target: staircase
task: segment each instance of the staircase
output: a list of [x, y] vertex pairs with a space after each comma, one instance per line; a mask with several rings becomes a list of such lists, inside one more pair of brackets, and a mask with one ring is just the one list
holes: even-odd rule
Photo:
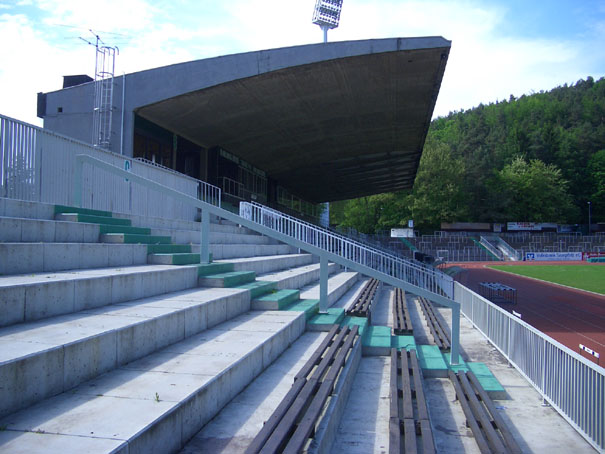
[[[210, 420], [305, 332], [306, 323], [318, 310], [319, 265], [312, 256], [228, 222], [210, 224], [210, 250], [215, 262], [199, 265], [199, 223], [123, 215], [0, 198], [0, 435], [0, 452], [78, 452], [121, 453], [177, 452]], [[331, 304], [356, 285], [358, 276], [333, 264], [329, 266], [328, 298]]]

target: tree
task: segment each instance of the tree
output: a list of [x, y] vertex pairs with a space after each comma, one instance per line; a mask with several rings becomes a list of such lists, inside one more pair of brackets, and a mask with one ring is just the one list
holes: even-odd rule
[[441, 222], [447, 222], [467, 220], [468, 214], [467, 194], [464, 184], [465, 168], [463, 160], [453, 156], [450, 149], [446, 144], [430, 140], [427, 140], [421, 160], [412, 195], [409, 201], [415, 225], [420, 229], [424, 230], [432, 228], [439, 229]]
[[573, 221], [577, 213], [568, 190], [569, 183], [562, 177], [560, 169], [552, 164], [546, 164], [538, 159], [534, 159], [528, 162], [523, 157], [517, 156], [492, 178], [493, 188], [493, 201], [499, 208], [502, 218], [494, 220], [501, 221], [560, 222], [566, 222]]

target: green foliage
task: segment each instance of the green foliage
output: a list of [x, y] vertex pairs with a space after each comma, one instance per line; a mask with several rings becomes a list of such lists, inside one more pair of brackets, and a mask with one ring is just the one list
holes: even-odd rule
[[496, 174], [493, 180], [493, 190], [494, 202], [500, 213], [504, 213], [506, 217], [495, 220], [504, 222], [511, 219], [517, 219], [534, 222], [559, 222], [570, 218], [576, 213], [568, 190], [568, 182], [562, 177], [561, 172], [555, 165], [545, 163], [537, 159], [528, 162], [521, 157], [517, 157]]
[[605, 222], [605, 79], [597, 80], [590, 77], [573, 85], [558, 87], [548, 92], [543, 92], [486, 105], [482, 104], [471, 110], [450, 113], [447, 117], [438, 118], [432, 122], [412, 193], [384, 194], [368, 197], [363, 200], [342, 202], [331, 218], [333, 223], [350, 226], [366, 233], [405, 225], [408, 218], [413, 218], [421, 229], [439, 228], [441, 221], [501, 222], [520, 221], [586, 223], [589, 200], [592, 204], [592, 222]]

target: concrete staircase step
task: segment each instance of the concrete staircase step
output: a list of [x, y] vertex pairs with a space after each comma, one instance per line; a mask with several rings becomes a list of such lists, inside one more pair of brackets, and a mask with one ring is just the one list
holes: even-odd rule
[[269, 244], [265, 245], [261, 244], [214, 244], [210, 243], [210, 252], [212, 252], [215, 260], [249, 257], [279, 255], [292, 254], [299, 253], [297, 249], [285, 244]]
[[54, 316], [66, 314], [161, 294], [189, 289], [197, 286], [197, 267], [179, 267], [156, 265], [145, 265], [115, 268], [107, 268], [51, 273], [43, 273], [35, 275], [21, 275], [0, 277], [0, 326], [8, 326], [16, 323], [29, 322]]
[[193, 289], [82, 311], [78, 313], [53, 317], [45, 320], [15, 325], [0, 329], [0, 416], [4, 416], [48, 397], [61, 393], [85, 381], [223, 322], [249, 310], [250, 304], [250, 293], [239, 289], [216, 289]]
[[302, 254], [296, 254], [276, 255], [227, 259], [229, 260], [218, 260], [214, 263], [223, 263], [227, 262], [233, 264], [233, 271], [255, 271], [257, 275], [269, 273], [290, 268], [298, 267], [311, 264], [313, 261], [313, 255], [304, 253]]
[[101, 235], [105, 234], [118, 233], [126, 234], [149, 235], [151, 234], [151, 229], [147, 228], [117, 225], [101, 224], [99, 230]]
[[148, 263], [153, 264], [182, 265], [193, 264], [200, 264], [200, 254], [192, 253], [157, 253], [153, 254], [148, 254]]
[[60, 221], [10, 217], [0, 217], [0, 238], [2, 242], [35, 242], [88, 243], [97, 242], [99, 237], [99, 229], [98, 225], [90, 224], [80, 224], [72, 222], [66, 222]]
[[[319, 280], [320, 276], [320, 268], [319, 264], [312, 264], [301, 267], [265, 274], [260, 277], [263, 280], [277, 282], [277, 289], [297, 289], [302, 288], [311, 283]], [[340, 268], [337, 264], [331, 263], [328, 266], [328, 271], [329, 275], [336, 273]]]
[[198, 270], [198, 277], [201, 277], [215, 274], [231, 272], [234, 271], [234, 266], [230, 263], [218, 263], [214, 262], [216, 263], [204, 264], [199, 265]]
[[254, 272], [242, 271], [231, 271], [229, 272], [222, 272], [220, 273], [201, 276], [198, 280], [200, 286], [209, 287], [217, 287], [221, 288], [226, 287], [234, 287], [255, 281], [256, 275]]
[[46, 400], [34, 406], [11, 415], [1, 420], [0, 445], [8, 452], [21, 451], [31, 453], [53, 452], [66, 446], [68, 452], [85, 452], [88, 448], [100, 453], [127, 452], [131, 453], [174, 452], [178, 450], [304, 332], [304, 317], [301, 313], [268, 311], [243, 314], [215, 327], [120, 368], [82, 385], [71, 391]]
[[290, 311], [297, 311], [304, 312], [307, 322], [317, 315], [319, 311], [319, 300], [299, 299], [291, 304], [284, 309]]
[[251, 299], [255, 299], [276, 289], [275, 283], [271, 282], [258, 281], [255, 281], [240, 285], [234, 288], [241, 289], [250, 291]]
[[267, 294], [255, 299], [251, 303], [251, 308], [254, 310], [280, 310], [300, 299], [300, 291], [296, 290], [284, 289]]
[[191, 245], [183, 244], [151, 244], [147, 246], [148, 254], [157, 254], [180, 253], [191, 253], [192, 251]]
[[99, 210], [91, 209], [61, 205], [54, 205], [54, 215], [65, 213], [75, 213], [95, 216], [106, 217], [112, 217], [112, 213], [108, 211]]
[[109, 216], [97, 216], [88, 214], [74, 213], [60, 213], [55, 215], [55, 219], [61, 221], [77, 222], [86, 223], [103, 224], [110, 225], [131, 226], [131, 221], [128, 219], [108, 217]]
[[156, 236], [145, 234], [123, 233], [106, 233], [100, 235], [100, 241], [106, 243], [140, 244], [171, 244], [171, 238], [166, 236]]
[[0, 243], [0, 275], [7, 275], [39, 273], [45, 273], [58, 271], [120, 266], [127, 266], [147, 264], [147, 249], [145, 245], [137, 244], [71, 243], [49, 243], [45, 242], [27, 243]]

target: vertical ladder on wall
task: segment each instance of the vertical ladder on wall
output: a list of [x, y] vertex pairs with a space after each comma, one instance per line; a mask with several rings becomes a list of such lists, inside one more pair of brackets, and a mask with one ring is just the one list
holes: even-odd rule
[[94, 146], [99, 148], [110, 149], [111, 143], [111, 128], [112, 122], [115, 57], [118, 47], [99, 46], [99, 39], [97, 39], [96, 52], [95, 74], [94, 97], [93, 120], [93, 134], [92, 141]]

